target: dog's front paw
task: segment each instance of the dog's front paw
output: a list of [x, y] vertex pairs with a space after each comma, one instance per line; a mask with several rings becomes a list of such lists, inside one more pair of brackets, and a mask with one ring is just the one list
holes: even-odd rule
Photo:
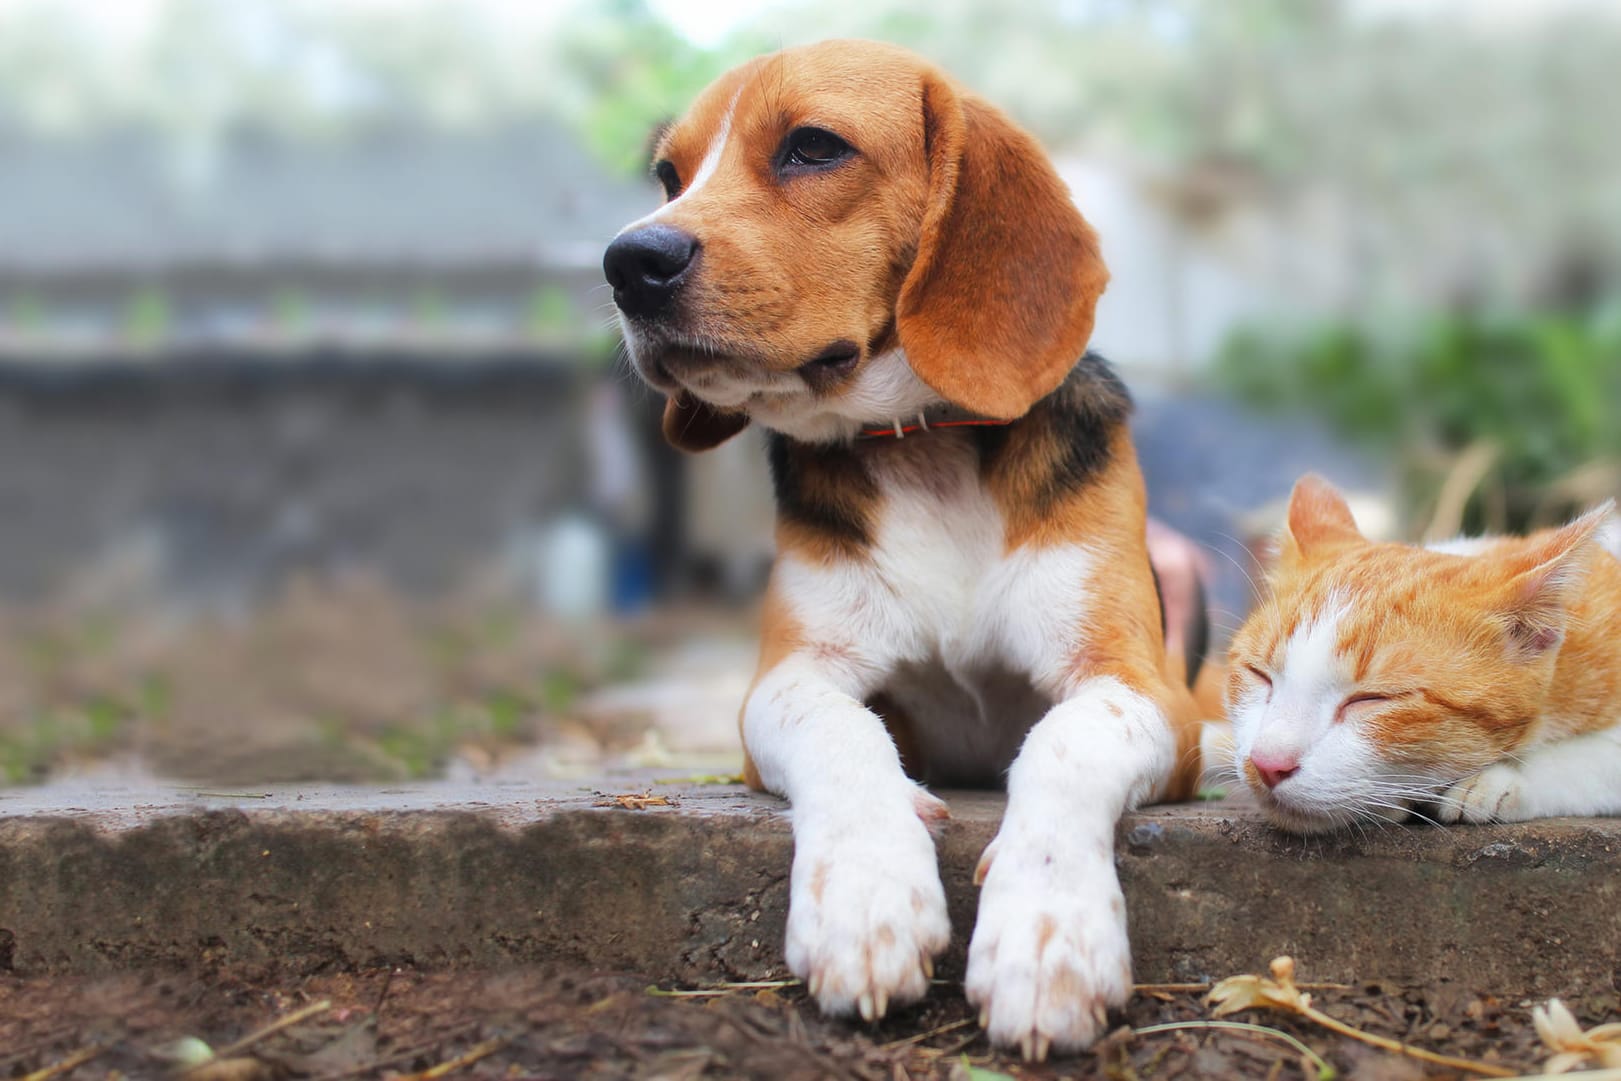
[[1513, 766], [1500, 764], [1491, 767], [1450, 787], [1440, 796], [1439, 819], [1447, 824], [1462, 821], [1479, 824], [1495, 821], [1521, 821], [1530, 816], [1526, 794], [1526, 783], [1521, 771]]
[[1112, 862], [1106, 858], [1081, 859], [1035, 847], [1011, 845], [999, 838], [987, 849], [979, 868], [983, 882], [977, 921], [970, 948], [966, 985], [967, 998], [980, 1008], [981, 1023], [994, 1045], [1019, 1048], [1026, 1060], [1042, 1061], [1050, 1050], [1075, 1051], [1090, 1045], [1105, 1024], [1107, 1007], [1124, 1004], [1131, 988], [1130, 961], [1123, 900]]
[[893, 822], [865, 821], [837, 831], [796, 839], [787, 930], [786, 956], [790, 969], [804, 980], [823, 1011], [833, 1016], [857, 1012], [869, 1022], [883, 1016], [890, 1004], [919, 1000], [927, 991], [935, 957], [949, 944], [950, 925], [932, 841], [919, 818], [909, 813]]

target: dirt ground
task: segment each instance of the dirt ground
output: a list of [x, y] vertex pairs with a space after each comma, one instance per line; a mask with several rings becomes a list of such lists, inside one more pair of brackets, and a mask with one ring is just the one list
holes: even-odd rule
[[[0, 978], [0, 1078], [152, 1078], [176, 1075], [177, 1040], [201, 1040], [225, 1057], [186, 1076], [193, 1081], [287, 1078], [695, 1079], [718, 1078], [984, 1081], [1001, 1077], [1142, 1079], [1203, 1078], [1283, 1079], [1318, 1076], [1298, 1051], [1263, 1033], [1191, 1028], [1140, 1035], [1130, 1029], [1209, 1019], [1196, 989], [1140, 989], [1107, 1038], [1090, 1053], [1036, 1067], [990, 1052], [956, 984], [938, 986], [925, 1002], [872, 1025], [822, 1019], [797, 985], [670, 995], [637, 977], [560, 966], [495, 974], [380, 970], [279, 982], [251, 974], [134, 974], [102, 979]], [[1409, 988], [1371, 984], [1314, 992], [1315, 1004], [1338, 1020], [1430, 1049], [1535, 1073], [1545, 1056], [1530, 1025], [1529, 1004], [1450, 985]], [[1363, 1046], [1292, 1017], [1250, 1012], [1235, 1018], [1291, 1033], [1321, 1055], [1342, 1077], [1401, 1080], [1468, 1076]], [[1621, 997], [1612, 991], [1570, 1004], [1584, 1025], [1616, 1015]]]

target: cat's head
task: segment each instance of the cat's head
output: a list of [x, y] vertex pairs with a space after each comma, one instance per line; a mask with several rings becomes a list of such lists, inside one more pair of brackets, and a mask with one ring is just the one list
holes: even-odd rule
[[1234, 728], [1235, 767], [1277, 825], [1299, 832], [1317, 832], [1372, 819], [1405, 817], [1411, 806], [1516, 750], [1540, 712], [1575, 601], [1597, 550], [1594, 537], [1609, 514], [1606, 507], [1564, 527], [1524, 538], [1475, 542], [1440, 550], [1369, 541], [1361, 535], [1343, 498], [1326, 481], [1308, 475], [1293, 490], [1268, 595], [1237, 634], [1229, 650], [1228, 712]]

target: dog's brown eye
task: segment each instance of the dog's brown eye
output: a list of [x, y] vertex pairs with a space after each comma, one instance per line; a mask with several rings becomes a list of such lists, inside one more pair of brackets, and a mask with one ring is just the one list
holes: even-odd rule
[[655, 167], [655, 174], [664, 188], [667, 199], [673, 199], [681, 191], [681, 184], [676, 169], [669, 160], [661, 160]]
[[818, 128], [804, 127], [793, 130], [786, 139], [781, 161], [784, 169], [790, 171], [824, 168], [839, 162], [853, 153], [853, 147], [832, 133]]

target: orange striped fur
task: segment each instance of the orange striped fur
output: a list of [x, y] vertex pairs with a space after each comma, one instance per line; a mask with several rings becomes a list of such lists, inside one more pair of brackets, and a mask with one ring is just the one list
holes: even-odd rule
[[[1604, 508], [1555, 531], [1439, 546], [1438, 550], [1364, 540], [1342, 499], [1323, 481], [1309, 476], [1296, 485], [1268, 596], [1236, 635], [1229, 651], [1227, 697], [1239, 744], [1237, 768], [1280, 823], [1306, 829], [1342, 823], [1373, 807], [1353, 800], [1365, 792], [1348, 786], [1342, 806], [1325, 805], [1322, 794], [1362, 767], [1329, 754], [1356, 736], [1385, 773], [1379, 798], [1398, 804], [1434, 803], [1441, 819], [1534, 817], [1538, 807], [1557, 806], [1560, 813], [1608, 813], [1621, 791], [1604, 800], [1605, 782], [1584, 806], [1569, 806], [1528, 793], [1496, 793], [1494, 806], [1482, 805], [1476, 780], [1493, 767], [1515, 769], [1540, 783], [1527, 766], [1557, 744], [1579, 737], [1598, 738], [1598, 755], [1621, 722], [1621, 562], [1596, 539], [1609, 511]], [[1338, 765], [1339, 777], [1313, 776], [1314, 766]], [[1323, 635], [1320, 650], [1308, 647], [1314, 630]]]

